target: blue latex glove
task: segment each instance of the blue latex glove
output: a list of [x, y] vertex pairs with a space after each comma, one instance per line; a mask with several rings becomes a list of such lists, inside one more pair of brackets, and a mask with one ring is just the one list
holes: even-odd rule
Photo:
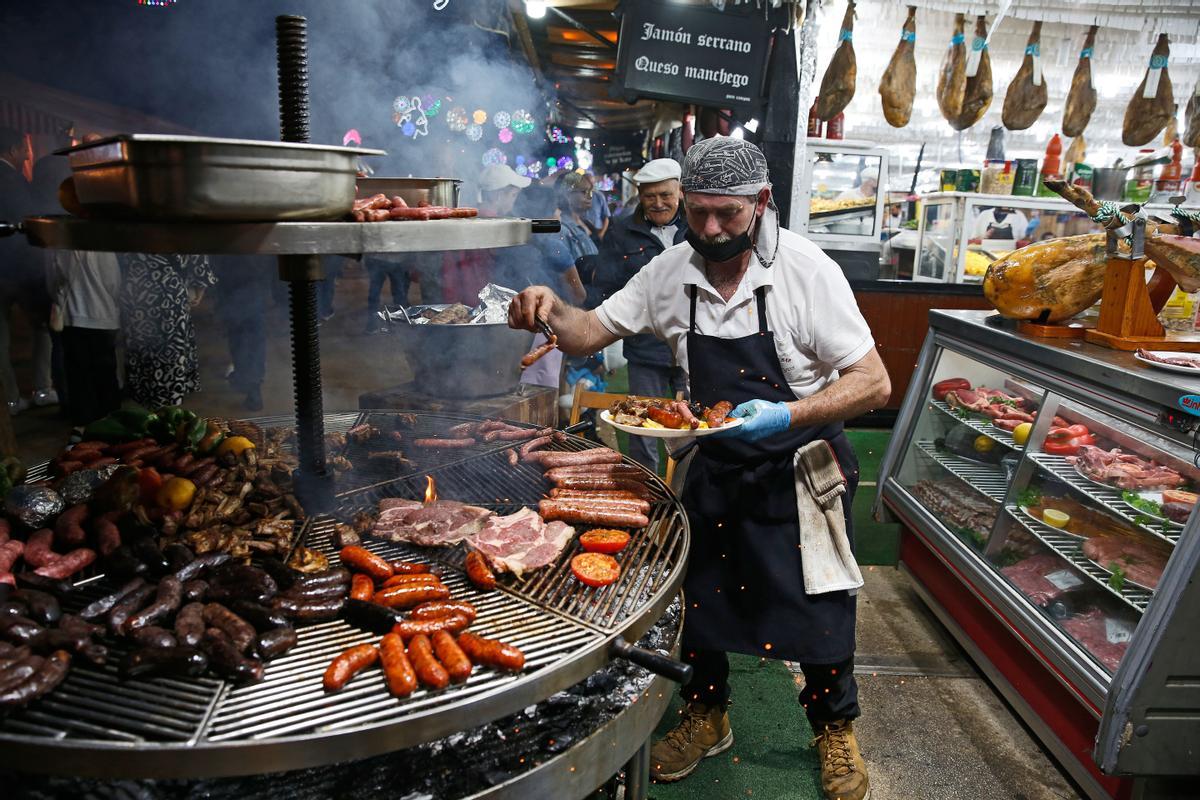
[[755, 399], [739, 405], [728, 415], [735, 418], [744, 418], [745, 422], [739, 426], [718, 432], [713, 436], [737, 438], [749, 441], [756, 441], [786, 430], [791, 426], [791, 412], [784, 402], [771, 402], [759, 399]]

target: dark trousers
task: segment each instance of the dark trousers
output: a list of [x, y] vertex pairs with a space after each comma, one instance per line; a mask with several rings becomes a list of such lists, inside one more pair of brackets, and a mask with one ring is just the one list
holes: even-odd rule
[[393, 306], [407, 306], [407, 297], [409, 282], [409, 273], [407, 267], [393, 262], [372, 259], [368, 259], [366, 263], [369, 279], [367, 305], [369, 314], [373, 315], [379, 308], [384, 282], [389, 280]]
[[[805, 664], [801, 665], [805, 678], [805, 685], [800, 694], [799, 701], [814, 729], [832, 722], [857, 718], [860, 714], [857, 686], [853, 673], [853, 658], [834, 664], [815, 665]], [[682, 659], [693, 666], [693, 679], [680, 691], [687, 702], [697, 701], [709, 705], [726, 705], [730, 699], [729, 673], [730, 669], [726, 653], [712, 650], [698, 650], [690, 652], [685, 650]]]
[[[681, 367], [658, 366], [629, 362], [628, 367], [629, 394], [650, 397], [665, 397], [674, 398], [677, 391], [683, 391], [686, 397], [688, 387], [685, 375]], [[639, 463], [657, 472], [659, 461], [659, 444], [656, 438], [631, 435], [629, 445], [630, 457]]]
[[117, 377], [116, 343], [117, 331], [70, 327], [65, 327], [62, 333], [63, 357], [68, 399], [68, 412], [73, 425], [82, 426], [103, 417], [119, 408], [121, 400]]

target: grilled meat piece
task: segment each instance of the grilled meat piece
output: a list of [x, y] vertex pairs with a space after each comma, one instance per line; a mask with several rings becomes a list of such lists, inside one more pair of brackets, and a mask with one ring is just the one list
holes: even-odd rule
[[365, 444], [381, 435], [380, 429], [369, 423], [363, 423], [353, 427], [346, 433], [347, 439], [353, 443], [361, 445]]

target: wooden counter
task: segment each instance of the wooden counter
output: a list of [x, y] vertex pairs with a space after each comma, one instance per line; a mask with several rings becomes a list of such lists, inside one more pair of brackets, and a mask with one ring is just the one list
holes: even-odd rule
[[904, 398], [924, 340], [929, 328], [928, 313], [930, 309], [991, 309], [978, 284], [947, 284], [881, 280], [877, 281], [850, 281], [856, 301], [872, 332], [879, 352], [891, 378], [892, 392], [888, 405], [870, 417], [880, 422], [893, 419]]

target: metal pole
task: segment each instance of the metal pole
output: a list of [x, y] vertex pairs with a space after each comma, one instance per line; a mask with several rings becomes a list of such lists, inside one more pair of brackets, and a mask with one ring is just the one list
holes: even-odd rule
[[[333, 501], [332, 480], [326, 471], [316, 285], [324, 276], [319, 256], [289, 255], [278, 258], [280, 278], [289, 283], [289, 295], [295, 412], [300, 464], [296, 477], [296, 493], [309, 513], [329, 507]], [[276, 17], [277, 55], [281, 133], [282, 142], [309, 142], [309, 99], [306, 19], [302, 16], [285, 16]]]
[[633, 755], [625, 766], [625, 800], [646, 800], [650, 781], [649, 777], [650, 755], [650, 743], [649, 738]]

